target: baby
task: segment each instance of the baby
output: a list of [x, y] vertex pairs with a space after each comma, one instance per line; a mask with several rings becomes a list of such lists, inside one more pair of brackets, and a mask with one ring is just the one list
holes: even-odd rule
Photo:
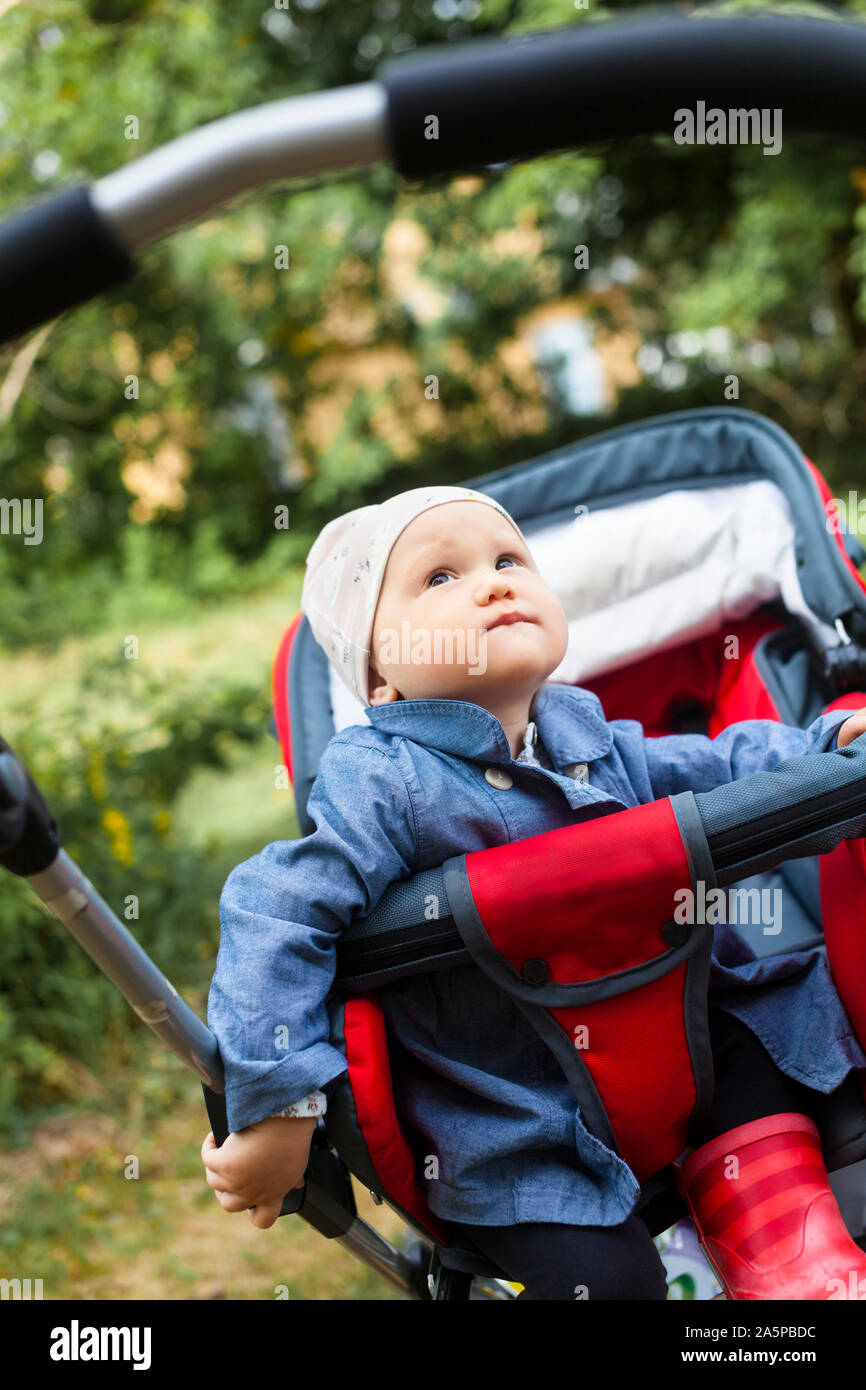
[[[209, 1133], [201, 1148], [208, 1181], [224, 1211], [249, 1211], [256, 1227], [273, 1226], [287, 1190], [303, 1186], [312, 1134], [346, 1058], [330, 1041], [328, 1010], [339, 934], [353, 916], [368, 914], [391, 882], [460, 854], [514, 841], [686, 790], [704, 791], [802, 754], [844, 747], [866, 729], [866, 710], [823, 714], [805, 730], [769, 721], [739, 722], [712, 739], [694, 734], [647, 739], [636, 720], [606, 721], [599, 699], [585, 688], [547, 681], [567, 653], [568, 627], [562, 607], [539, 573], [521, 531], [497, 501], [467, 488], [430, 486], [346, 514], [326, 526], [309, 553], [301, 605], [314, 634], [370, 721], [342, 729], [325, 748], [307, 806], [317, 830], [300, 840], [276, 842], [232, 871], [221, 894], [221, 942], [207, 1010], [225, 1064], [228, 1137], [219, 1149]], [[427, 1205], [525, 1287], [525, 1297], [666, 1298], [664, 1269], [646, 1225], [634, 1211], [641, 1189], [628, 1166], [586, 1129], [570, 1085], [553, 1054], [512, 999], [473, 964], [396, 980], [378, 991], [394, 1049], [394, 1094], [424, 1156]], [[738, 932], [715, 926], [708, 1009], [717, 1086], [701, 1147], [690, 1155], [676, 1180], [730, 1297], [824, 1298], [829, 1273], [866, 1270], [866, 1259], [848, 1233], [827, 1182], [811, 1105], [866, 1062], [819, 950], [757, 960]], [[742, 1210], [763, 1203], [741, 1250], [732, 1212], [714, 1195], [732, 1153], [740, 1157]], [[808, 1173], [790, 1190], [782, 1217], [764, 1190], [768, 1165], [775, 1172]], [[791, 1235], [791, 1247], [779, 1264], [779, 1234]], [[799, 1253], [809, 1224], [809, 1260]]]

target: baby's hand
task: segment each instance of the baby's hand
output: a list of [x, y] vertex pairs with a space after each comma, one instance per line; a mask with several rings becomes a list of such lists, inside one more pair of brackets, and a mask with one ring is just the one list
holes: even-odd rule
[[862, 708], [840, 726], [837, 737], [837, 746], [841, 748], [846, 746], [862, 733], [866, 732], [866, 708]]
[[303, 1186], [316, 1117], [270, 1117], [239, 1131], [230, 1133], [221, 1147], [217, 1147], [212, 1131], [208, 1133], [201, 1147], [201, 1157], [206, 1169], [206, 1178], [223, 1210], [234, 1212], [248, 1209], [253, 1226], [268, 1229], [277, 1220], [286, 1192]]

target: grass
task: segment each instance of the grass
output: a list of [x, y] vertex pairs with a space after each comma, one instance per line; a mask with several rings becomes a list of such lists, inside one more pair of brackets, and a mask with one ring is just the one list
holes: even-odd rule
[[[400, 1299], [400, 1292], [333, 1241], [327, 1241], [296, 1215], [282, 1218], [266, 1232], [254, 1227], [246, 1213], [224, 1213], [206, 1182], [198, 1150], [209, 1126], [199, 1086], [193, 1075], [183, 1072], [175, 1102], [147, 1122], [134, 1103], [119, 1113], [96, 1109], [61, 1115], [36, 1127], [26, 1150], [3, 1153], [3, 1178], [0, 1184], [0, 1272], [4, 1277], [41, 1278], [45, 1300], [232, 1300], [289, 1298], [298, 1300]], [[375, 1207], [370, 1196], [352, 1179], [359, 1213], [399, 1246], [403, 1224], [389, 1208]]]
[[[221, 607], [203, 606], [198, 613], [173, 622], [140, 616], [148, 612], [146, 602], [131, 595], [122, 630], [114, 627], [86, 637], [71, 636], [55, 650], [3, 652], [3, 685], [0, 691], [0, 717], [4, 737], [14, 745], [15, 723], [37, 707], [46, 717], [61, 713], [80, 713], [86, 717], [86, 677], [97, 664], [115, 660], [127, 635], [135, 635], [139, 642], [139, 664], [161, 680], [169, 681], [174, 673], [206, 687], [218, 674], [241, 666], [251, 680], [262, 680], [269, 689], [271, 664], [280, 638], [299, 608], [302, 574], [296, 567], [286, 572], [283, 582], [261, 593], [228, 602]], [[119, 701], [111, 708], [120, 727], [127, 728], [142, 717], [134, 703]]]

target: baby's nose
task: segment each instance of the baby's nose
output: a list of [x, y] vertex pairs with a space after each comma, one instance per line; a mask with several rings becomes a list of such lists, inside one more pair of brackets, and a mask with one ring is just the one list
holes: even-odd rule
[[493, 571], [485, 578], [480, 581], [478, 588], [479, 600], [485, 597], [489, 599], [505, 595], [513, 591], [512, 584], [512, 576], [510, 571]]

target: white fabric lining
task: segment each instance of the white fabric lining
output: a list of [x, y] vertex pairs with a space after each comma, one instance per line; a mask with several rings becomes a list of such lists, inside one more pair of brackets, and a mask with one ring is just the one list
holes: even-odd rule
[[[797, 573], [794, 521], [786, 498], [774, 482], [757, 479], [741, 485], [673, 491], [620, 506], [587, 511], [526, 536], [540, 574], [562, 604], [570, 627], [567, 655], [549, 678], [576, 684], [718, 629], [725, 621], [741, 621], [763, 604], [780, 598], [789, 613], [801, 616], [824, 645], [837, 645], [840, 640], [835, 628], [820, 621], [805, 602]], [[329, 674], [335, 732], [351, 724], [369, 724], [365, 711], [331, 666]]]

